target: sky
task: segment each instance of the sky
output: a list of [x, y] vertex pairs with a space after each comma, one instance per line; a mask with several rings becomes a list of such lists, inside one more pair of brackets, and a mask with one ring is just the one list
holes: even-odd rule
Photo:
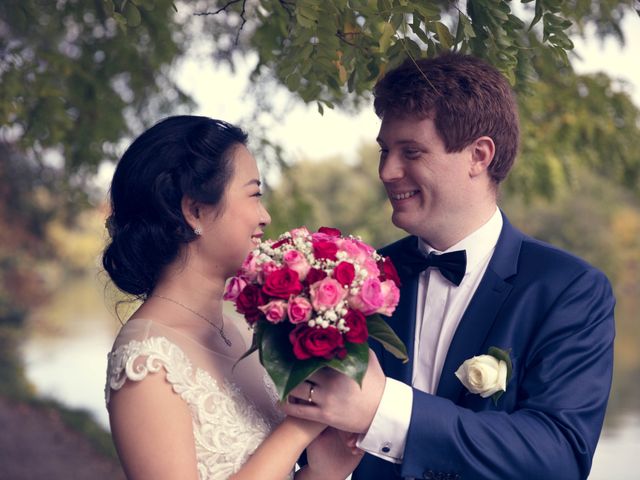
[[[319, 115], [315, 102], [307, 106], [298, 101], [281, 122], [269, 130], [273, 140], [277, 141], [284, 147], [287, 157], [293, 159], [321, 159], [339, 154], [348, 159], [355, 159], [358, 148], [362, 143], [372, 143], [378, 134], [379, 120], [373, 112], [372, 105], [365, 105], [358, 115], [351, 115], [335, 110], [326, 109], [323, 116]], [[219, 118], [232, 122], [240, 122], [250, 111], [250, 98], [245, 95], [249, 66], [242, 64], [234, 76], [228, 68], [210, 63], [201, 57], [197, 60], [193, 58], [185, 60], [176, 71], [178, 83], [196, 100], [198, 107], [193, 113]], [[605, 70], [612, 78], [619, 78], [628, 82], [627, 89], [632, 96], [636, 104], [640, 106], [640, 61], [637, 56], [640, 51], [640, 16], [628, 14], [623, 24], [627, 44], [622, 48], [616, 40], [609, 40], [603, 43], [591, 36], [588, 40], [574, 39], [575, 50], [583, 59], [574, 61], [574, 68], [580, 73], [588, 73]], [[282, 91], [273, 93], [285, 103], [287, 96]], [[251, 133], [251, 125], [240, 125]]]

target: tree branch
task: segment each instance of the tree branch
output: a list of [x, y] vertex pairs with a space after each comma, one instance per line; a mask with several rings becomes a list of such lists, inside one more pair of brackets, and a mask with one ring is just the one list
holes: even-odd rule
[[193, 14], [196, 16], [201, 16], [216, 15], [224, 11], [226, 13], [226, 9], [232, 5], [237, 3], [242, 2], [242, 9], [240, 13], [240, 18], [243, 20], [237, 32], [235, 40], [235, 45], [238, 45], [240, 32], [246, 24], [247, 20], [245, 16], [246, 12], [246, 0], [229, 0], [225, 5], [214, 12], [197, 12]]

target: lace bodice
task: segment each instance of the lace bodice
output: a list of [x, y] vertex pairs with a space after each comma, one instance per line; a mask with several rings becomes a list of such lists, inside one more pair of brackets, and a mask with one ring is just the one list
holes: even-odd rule
[[[215, 480], [226, 479], [238, 470], [281, 418], [273, 403], [264, 407], [264, 398], [268, 398], [268, 403], [273, 401], [274, 392], [270, 392], [268, 377], [262, 372], [261, 390], [267, 394], [262, 400], [262, 410], [241, 390], [242, 384], [248, 380], [241, 375], [235, 379], [228, 368], [212, 369], [200, 360], [215, 353], [202, 348], [202, 353], [185, 339], [175, 335], [166, 336], [156, 334], [169, 332], [152, 331], [153, 322], [145, 324], [144, 335], [137, 334], [138, 339], [121, 333], [109, 355], [105, 398], [108, 406], [111, 390], [118, 390], [128, 381], [142, 381], [150, 374], [163, 372], [175, 392], [187, 403], [191, 412], [199, 475], [200, 479]], [[202, 364], [197, 367], [177, 343], [196, 354], [196, 362]], [[126, 342], [122, 342], [122, 337], [128, 338]], [[218, 360], [217, 365], [225, 363]]]

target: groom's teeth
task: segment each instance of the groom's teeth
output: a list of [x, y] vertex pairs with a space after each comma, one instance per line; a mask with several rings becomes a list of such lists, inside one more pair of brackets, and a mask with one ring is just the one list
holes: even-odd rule
[[417, 193], [417, 191], [413, 191], [411, 192], [396, 194], [392, 194], [391, 197], [392, 199], [397, 200], [401, 200], [409, 198], [413, 196]]

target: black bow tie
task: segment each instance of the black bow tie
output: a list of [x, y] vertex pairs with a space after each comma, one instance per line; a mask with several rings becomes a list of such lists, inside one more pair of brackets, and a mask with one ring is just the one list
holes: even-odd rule
[[400, 262], [400, 267], [406, 273], [410, 275], [417, 275], [424, 270], [430, 267], [438, 268], [443, 277], [455, 285], [459, 286], [466, 272], [466, 250], [461, 250], [442, 254], [438, 254], [431, 252], [426, 256], [417, 247], [405, 250], [401, 255]]

